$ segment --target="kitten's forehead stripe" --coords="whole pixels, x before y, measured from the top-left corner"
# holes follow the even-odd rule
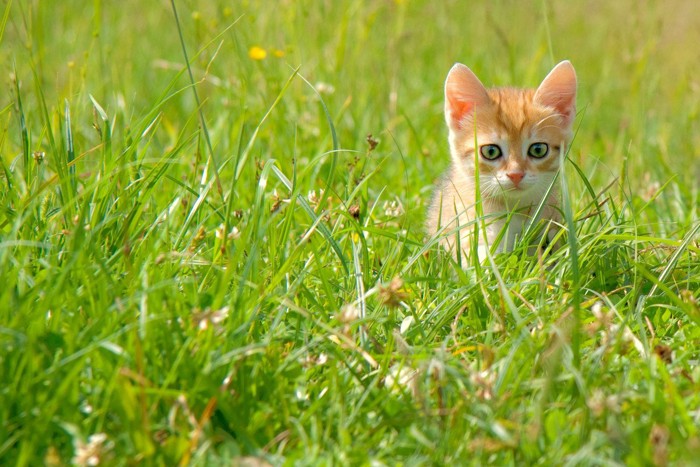
[[[520,138],[525,131],[528,124],[532,123],[536,113],[532,101],[534,91],[529,89],[503,88],[495,88],[488,91],[491,98],[494,103],[496,121],[499,127],[512,138]],[[515,105],[507,105],[508,102],[513,102]]]

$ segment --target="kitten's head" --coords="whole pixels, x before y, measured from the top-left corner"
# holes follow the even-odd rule
[[[445,85],[445,113],[449,131],[450,148],[455,167],[468,177],[474,177],[474,157],[478,158],[481,192],[484,198],[509,200],[515,202],[535,203],[542,199],[559,168],[560,154],[571,140],[573,119],[575,115],[576,77],[574,69],[570,62],[562,61],[550,72],[537,89],[496,88],[487,90],[470,69],[463,64],[455,64],[448,74]]]

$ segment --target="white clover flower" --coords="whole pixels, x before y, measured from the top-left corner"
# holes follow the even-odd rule
[[[643,181],[642,185],[645,186],[640,193],[641,198],[645,201],[651,201],[655,197],[656,197],[661,187],[660,183],[657,181],[652,181],[651,176],[648,172],[644,174]]]
[[[621,406],[621,397],[615,394],[606,396],[604,392],[600,388],[596,388],[592,393],[590,398],[587,399],[586,403],[593,414],[597,417],[602,415],[606,409],[615,413],[619,413]]]
[[[316,190],[310,190],[307,195],[307,198],[309,202],[312,206],[314,206],[318,205],[321,200],[322,200],[324,195],[324,190],[319,188],[318,192],[318,194]]]
[[[112,448],[113,444],[107,437],[106,433],[97,433],[89,436],[87,443],[81,440],[74,440],[75,453],[71,463],[80,466],[96,466],[101,463]]]
[[[491,400],[493,397],[493,389],[496,379],[496,373],[491,368],[481,371],[472,373],[470,378],[472,383],[477,387],[476,396],[483,400]]]
[[[338,321],[344,324],[348,324],[351,323],[360,317],[360,309],[354,304],[346,304],[341,307],[340,313],[337,316]]]
[[[199,329],[203,331],[209,328],[209,326],[213,326],[216,330],[220,330],[221,328],[220,324],[229,316],[230,306],[226,306],[217,310],[212,310],[208,308],[203,311],[194,313],[193,319]]]
[[[397,200],[390,201],[384,201],[383,208],[386,216],[391,217],[397,217],[401,216],[404,212],[402,204]]]
[[[328,357],[326,353],[321,353],[318,355],[308,354],[301,358],[301,364],[305,367],[321,366],[328,362]]]
[[[233,226],[227,236],[229,240],[230,239],[237,239],[240,237],[240,233],[239,229],[235,226]],[[215,235],[217,239],[223,239],[225,234],[224,232],[225,226],[222,222],[215,231]]]
[[[404,364],[397,363],[390,368],[384,379],[384,385],[393,392],[398,393],[405,391],[409,392],[414,398],[418,393],[418,370],[412,368]]]
[[[314,87],[319,94],[333,94],[335,91],[335,87],[331,84],[323,82],[317,82],[314,86]]]

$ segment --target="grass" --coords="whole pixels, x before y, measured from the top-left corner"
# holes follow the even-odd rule
[[[445,2],[176,2],[179,26],[169,2],[31,2],[5,1],[0,31],[0,55],[6,84],[0,108],[0,163],[0,460],[9,465],[88,463],[88,456],[104,464],[374,464],[689,465],[700,453],[698,428],[700,316],[698,114],[700,99],[693,46],[700,31],[698,6],[682,1],[639,7],[634,2]],[[447,166],[448,154],[442,110],[442,82],[453,61],[466,62],[487,84],[535,86],[555,62],[571,59],[580,79],[578,129],[565,171],[567,227],[565,247],[543,258],[529,258],[523,248],[493,258],[493,264],[458,266],[423,233],[422,225],[433,182]]]

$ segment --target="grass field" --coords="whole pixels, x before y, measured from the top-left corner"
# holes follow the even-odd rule
[[[169,1],[4,1],[0,10],[0,64],[4,89],[0,100],[0,462],[4,465],[279,465],[690,465],[700,457],[700,199],[700,54],[700,5],[695,2],[433,1],[176,1],[179,24]],[[534,86],[561,59],[572,60],[579,77],[577,134],[560,180],[564,189],[565,247],[543,258],[528,257],[524,248],[494,258],[494,265],[456,264],[421,228],[433,184],[449,162],[442,103],[444,78],[454,61],[466,63],[488,84]]]

